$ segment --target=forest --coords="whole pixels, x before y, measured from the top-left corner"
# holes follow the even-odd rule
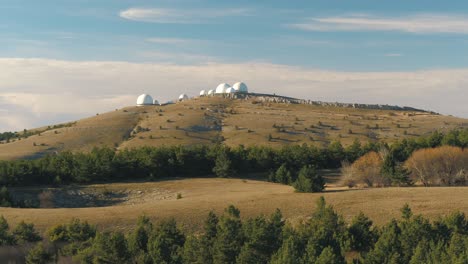
[[[295,225],[285,222],[279,209],[271,215],[245,219],[241,218],[241,213],[235,206],[230,205],[220,217],[211,211],[204,222],[203,232],[197,233],[183,232],[174,219],[170,219],[154,224],[147,216],[141,216],[136,223],[135,229],[127,233],[115,231],[98,231],[95,226],[77,219],[51,227],[44,237],[39,236],[33,225],[22,222],[15,228],[10,229],[6,220],[0,216],[0,246],[9,247],[21,247],[26,245],[30,247],[25,257],[26,263],[53,263],[58,260],[79,263],[198,263],[202,264],[219,263],[268,263],[281,264],[314,263],[319,264],[364,263],[468,263],[468,220],[463,213],[455,212],[432,222],[420,215],[413,215],[411,208],[407,204],[401,208],[401,218],[393,219],[383,226],[374,226],[372,220],[362,213],[355,216],[349,223],[320,197],[317,201],[316,209],[311,213],[309,218]]]

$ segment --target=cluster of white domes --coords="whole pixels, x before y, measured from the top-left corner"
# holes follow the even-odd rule
[[[232,86],[226,83],[222,83],[217,86],[216,89],[205,91],[207,90],[203,90],[200,92],[200,96],[210,96],[216,94],[225,94],[244,93],[248,93],[248,88],[246,84],[242,82],[237,82]]]
[[[217,94],[227,94],[244,93],[248,93],[248,88],[246,84],[242,82],[238,82],[231,86],[226,83],[222,83],[218,85],[215,89],[205,90],[200,90],[200,97],[207,96],[211,96]],[[154,105],[160,105],[159,100],[153,99],[150,95],[146,94],[141,94],[137,99],[137,106]],[[189,99],[188,94],[181,94],[178,99],[178,101],[184,101]],[[173,103],[172,102],[167,103]]]

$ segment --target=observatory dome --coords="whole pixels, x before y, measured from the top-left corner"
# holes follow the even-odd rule
[[[242,93],[248,93],[248,88],[246,84],[242,82],[238,82],[234,84],[233,87],[237,92]]]
[[[189,97],[185,94],[181,94],[179,97],[179,101],[181,101],[189,99]]]
[[[226,92],[228,94],[236,93],[237,91],[232,87],[231,87],[227,89]]]
[[[154,105],[160,105],[158,100],[154,99],[153,102]]]
[[[137,99],[137,106],[148,105],[153,105],[153,98],[149,95],[147,94],[144,94],[140,95]]]
[[[215,91],[216,94],[220,94],[225,93],[228,88],[230,88],[230,85],[226,83],[222,83],[218,85]]]
[[[205,96],[206,95],[206,91],[205,90],[201,90],[200,92],[200,96]]]
[[[208,95],[213,95],[215,91],[213,90],[209,90],[208,93]]]

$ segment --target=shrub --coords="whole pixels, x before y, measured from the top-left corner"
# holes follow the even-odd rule
[[[390,184],[388,180],[384,178],[381,172],[382,164],[382,159],[378,153],[371,151],[358,159],[352,164],[351,169],[352,179],[357,183],[361,183],[365,184],[369,187],[376,186],[386,186]]]
[[[436,148],[422,149],[413,153],[410,158],[406,161],[405,165],[411,172],[411,177],[413,181],[417,181],[426,186],[437,185],[465,185],[468,181],[468,150],[459,147],[447,146],[443,146]]]

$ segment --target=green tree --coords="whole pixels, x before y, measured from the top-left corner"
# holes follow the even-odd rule
[[[365,252],[369,251],[374,244],[377,238],[377,234],[372,228],[373,222],[366,216],[361,212],[356,216],[354,217],[348,229],[350,236],[350,243],[351,249],[361,252]]]
[[[215,161],[215,165],[213,169],[213,171],[218,177],[225,178],[231,176],[234,172],[234,171],[232,167],[232,162],[228,154],[228,150],[226,149],[221,149],[218,153],[218,154]]]
[[[294,184],[296,191],[301,192],[321,192],[325,187],[325,181],[323,177],[319,175],[314,167],[308,165],[308,166],[303,167],[300,171],[297,179]]]
[[[382,264],[399,263],[403,263],[401,255],[401,245],[399,237],[400,237],[401,231],[396,220],[392,220],[388,225],[384,227],[382,232],[379,238],[375,244],[373,249],[365,256],[362,262],[364,264],[375,264],[377,263]]]
[[[14,244],[14,240],[13,236],[9,233],[9,227],[8,223],[4,217],[2,216],[0,216],[0,246],[10,245]]]
[[[10,207],[12,206],[11,197],[9,192],[5,185],[4,187],[0,188],[0,207]]]
[[[283,226],[278,226],[278,218],[282,214],[278,211],[268,220],[262,216],[257,217],[253,219],[249,219],[243,226],[245,237],[245,243],[241,249],[240,253],[237,259],[237,263],[268,263],[272,255],[278,248],[281,234],[281,230],[277,230]]]
[[[39,233],[35,230],[34,225],[35,224],[29,223],[31,224],[26,223],[22,220],[15,228],[12,233],[16,241],[20,243],[31,242],[36,242],[41,240]]]
[[[44,245],[40,242],[34,247],[29,251],[26,257],[26,263],[29,264],[45,264],[54,263],[55,261],[54,255],[50,253],[45,249]]]
[[[151,237],[148,243],[149,254],[150,254],[152,258],[154,263],[169,264],[173,264],[182,263],[182,254],[183,246],[185,242],[185,237],[181,231],[177,227],[175,219],[171,219],[161,223],[155,228]]]
[[[274,176],[274,182],[276,182],[286,184],[291,184],[292,182],[292,176],[291,171],[287,168],[286,164],[282,164],[275,173]]]
[[[152,223],[151,223],[149,218],[143,215],[139,217],[136,229],[132,232],[128,238],[129,249],[134,255],[138,255],[141,251],[145,254],[148,250],[148,241],[153,229]]]
[[[280,248],[272,257],[271,264],[296,264],[301,262],[301,254],[298,246],[299,242],[296,237],[292,236],[289,237],[289,238],[285,240]]]
[[[321,253],[314,263],[317,264],[332,264],[345,263],[342,257],[343,256],[338,256],[336,255],[331,247],[326,247]]]
[[[213,246],[214,250],[213,255],[213,259],[214,263],[218,264],[224,264],[235,263],[236,258],[240,251],[244,241],[244,238],[242,230],[242,223],[240,219],[240,213],[238,209],[231,205],[225,210],[225,212],[218,223],[217,230],[217,234],[216,239]]]
[[[108,231],[103,233],[97,233],[96,237],[92,241],[91,246],[79,251],[75,258],[76,259],[83,263],[128,263],[131,257],[128,248],[127,242],[123,234],[119,232],[109,233]]]

